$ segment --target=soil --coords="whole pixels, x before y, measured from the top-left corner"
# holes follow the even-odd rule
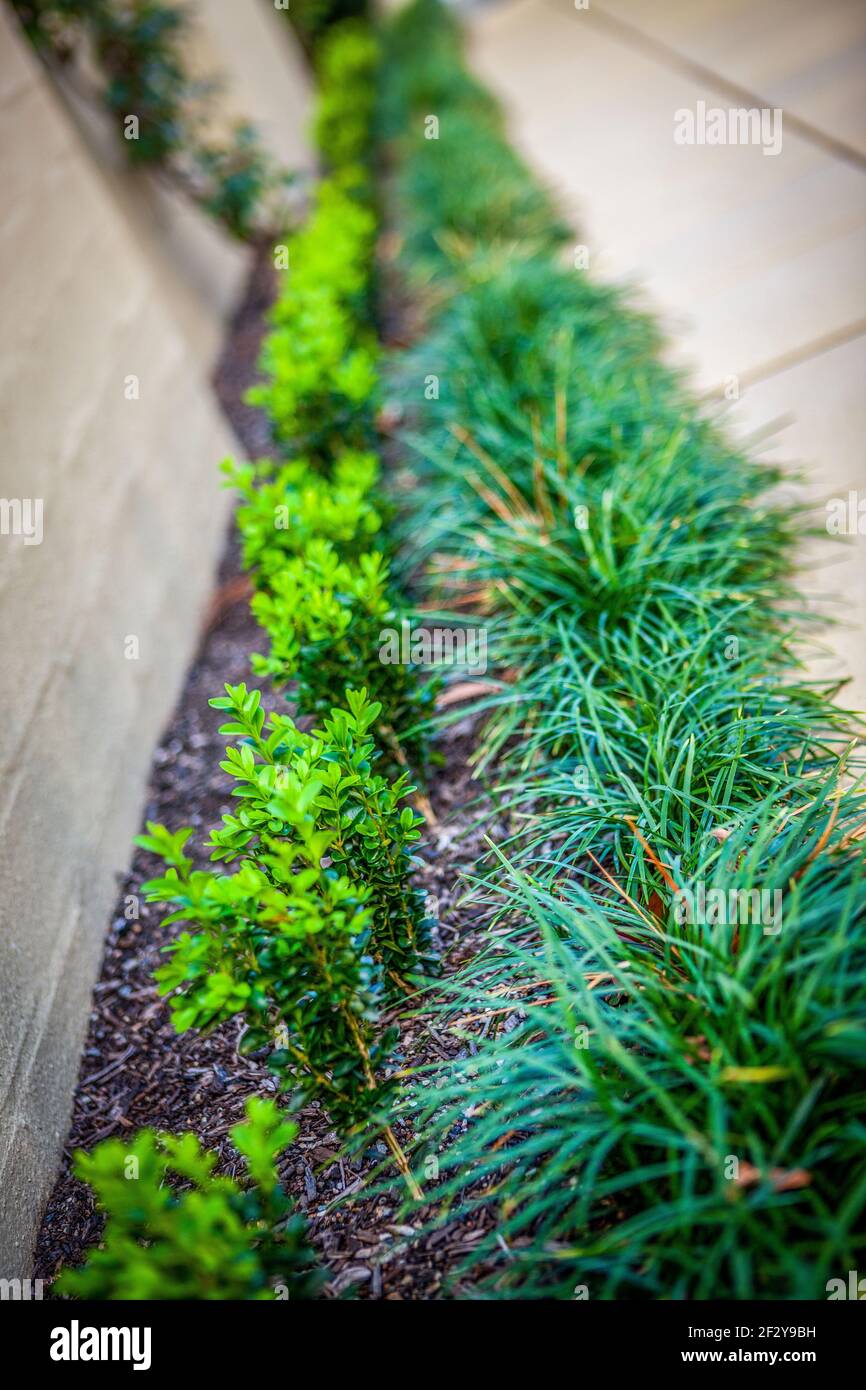
[[[242,1165],[227,1133],[242,1117],[247,1096],[271,1094],[277,1085],[260,1063],[237,1055],[239,1025],[228,1024],[206,1037],[174,1034],[166,1001],[158,998],[152,977],[164,945],[180,927],[162,928],[160,908],[141,902],[136,920],[126,920],[126,902],[159,867],[152,856],[136,849],[109,928],[100,977],[96,986],[61,1171],[46,1209],[36,1251],[36,1275],[49,1283],[64,1265],[79,1265],[103,1226],[88,1188],[70,1172],[73,1151],[146,1126],[173,1132],[191,1130],[220,1156],[220,1170],[233,1173]],[[372,1154],[350,1161],[340,1156],[338,1139],[317,1103],[299,1113],[300,1136],[282,1159],[282,1180],[309,1217],[311,1236],[330,1275],[325,1295],[425,1300],[443,1295],[449,1273],[480,1237],[479,1217],[420,1234],[421,1217],[404,1218],[402,1183],[367,1182],[380,1157]],[[154,819],[174,828],[191,824],[197,832],[187,847],[199,867],[207,867],[206,833],[231,806],[229,781],[217,766],[226,745],[217,732],[221,718],[207,704],[226,682],[250,681],[249,654],[261,646],[261,634],[245,602],[249,591],[233,536],[228,542],[209,616],[179,704],[155,753],[142,823]],[[466,719],[450,727],[439,742],[444,764],[428,791],[439,822],[424,836],[420,882],[438,900],[440,948],[447,970],[476,949],[483,923],[461,902],[461,873],[476,864],[482,852],[482,830],[468,763],[473,741],[471,724]],[[266,311],[275,290],[269,261],[258,261],[214,379],[218,395],[244,450],[253,458],[268,454],[269,442],[264,414],[243,404],[242,395],[252,380]],[[432,1032],[429,1023],[419,1016],[401,1024],[401,1050],[408,1065],[440,1062],[459,1050],[455,1039]],[[263,687],[265,705],[276,706],[283,699]]]

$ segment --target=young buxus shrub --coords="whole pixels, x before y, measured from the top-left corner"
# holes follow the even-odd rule
[[[267,589],[273,579],[284,567],[287,559],[304,553],[308,542],[319,538],[331,542],[343,559],[356,559],[382,527],[380,508],[371,495],[379,477],[379,463],[374,453],[345,450],[336,459],[329,479],[312,469],[308,460],[302,457],[280,464],[267,460],[239,465],[228,459],[221,465],[229,486],[235,487],[242,500],[235,516],[241,539],[243,562],[258,589]]]
[[[370,201],[369,156],[378,44],[362,22],[337,24],[318,54],[322,91],[316,122],[317,139],[331,174],[319,184],[309,220],[287,245],[288,259],[259,363],[265,380],[250,390],[247,399],[267,413],[275,445],[288,457],[239,467],[227,461],[223,469],[243,499],[238,515],[246,567],[254,572],[253,612],[270,637],[269,654],[254,658],[254,671],[288,685],[301,713],[323,718],[347,687],[365,688],[382,709],[376,733],[392,772],[408,765],[422,771],[428,758],[426,726],[438,683],[419,680],[417,669],[385,658],[388,640],[408,616],[394,592],[383,548],[369,549],[373,537],[380,537],[389,508],[376,492],[379,471],[375,453],[375,409],[378,387],[372,285],[376,216]],[[417,804],[433,819],[429,801],[418,795]]]
[[[202,1148],[195,1134],[169,1135],[143,1129],[130,1139],[111,1138],[75,1156],[75,1173],[91,1186],[107,1219],[102,1240],[82,1268],[64,1270],[55,1285],[60,1293],[83,1299],[141,1300],[314,1298],[324,1278],[307,1241],[306,1224],[279,1183],[275,1160],[297,1134],[297,1126],[285,1120],[273,1101],[253,1097],[247,1102],[246,1120],[229,1131],[232,1142],[245,1158],[249,1184],[213,1174],[218,1155]]]
[[[168,920],[195,924],[166,948],[171,960],[156,973],[161,993],[170,993],[175,1028],[207,1030],[238,1014],[248,1024],[240,1045],[245,1054],[269,1048],[268,1066],[301,1098],[318,1098],[344,1136],[382,1131],[410,1185],[406,1161],[387,1123],[393,1080],[387,1071],[398,1034],[382,1020],[384,1003],[409,986],[429,961],[430,937],[421,894],[410,885],[411,846],[418,838],[419,817],[398,803],[410,792],[405,775],[392,785],[372,771],[373,743],[368,731],[380,712],[363,692],[346,691],[348,710],[334,710],[321,729],[306,735],[283,715],[265,716],[258,693],[239,684],[211,703],[230,714],[221,732],[239,738],[222,763],[243,803],[238,815],[226,814],[211,838],[213,860],[239,863],[234,873],[195,871],[183,850],[191,830],[173,833],[152,822],[139,844],[164,858],[166,874],[143,885],[149,900],[173,906]]]
[[[329,864],[365,892],[371,916],[371,951],[385,973],[386,987],[404,988],[410,978],[431,966],[430,922],[423,913],[424,893],[411,887],[412,847],[419,839],[422,818],[401,803],[412,791],[406,772],[392,783],[374,771],[376,748],[370,733],[381,712],[365,691],[345,690],[347,709],[333,709],[320,728],[304,734],[287,716],[271,715],[267,721],[258,690],[226,685],[226,695],[210,702],[230,716],[219,732],[239,738],[237,745],[228,748],[221,768],[238,783],[233,794],[244,801],[240,815],[223,815],[222,828],[212,831],[213,859],[226,860],[255,856],[264,836],[293,837],[296,828],[289,812],[296,794],[304,797],[304,810],[309,806],[317,833],[327,834]]]
[[[388,564],[381,552],[367,550],[370,539],[380,531],[383,515],[370,494],[378,478],[378,464],[374,454],[345,450],[336,460],[331,480],[312,470],[303,458],[277,465],[268,460],[240,466],[226,459],[222,469],[243,500],[237,516],[245,566],[251,569],[257,592],[252,603],[253,613],[271,640],[269,654],[253,656],[253,669],[280,684],[295,683],[294,697],[303,713],[322,717],[333,706],[334,691],[365,687],[382,709],[376,731],[392,769],[407,762],[422,768],[427,754],[426,737],[421,726],[431,712],[438,682],[419,680],[416,668],[382,660],[383,632],[399,630],[405,615],[390,587]]]
[[[315,121],[315,137],[330,174],[317,188],[311,213],[304,227],[290,239],[278,297],[271,314],[273,327],[263,343],[260,365],[266,381],[250,389],[247,399],[267,411],[276,443],[287,449],[299,448],[316,467],[323,467],[347,446],[364,449],[374,443],[374,411],[378,382],[371,285],[376,228],[367,163],[371,144],[378,45],[363,22],[349,21],[336,26],[323,42],[319,55],[320,95]]]
[[[259,364],[266,380],[249,389],[246,400],[266,411],[276,443],[288,450],[297,447],[322,468],[347,446],[365,450],[374,442],[374,414],[377,383],[375,335],[366,322],[370,267],[376,227],[374,213],[352,194],[352,174],[322,182],[316,192],[314,209],[304,228],[287,242],[288,263],[271,317],[273,327],[264,340]]]
[[[377,733],[392,761],[423,765],[426,739],[419,725],[431,710],[436,684],[420,681],[415,667],[382,660],[383,632],[400,630],[401,616],[388,585],[389,565],[380,551],[368,551],[351,560],[342,560],[329,540],[315,539],[273,574],[268,588],[257,593],[252,600],[253,613],[271,639],[268,656],[253,656],[253,671],[280,684],[296,681],[295,698],[302,712],[320,716],[333,704],[333,692],[349,686],[366,688],[379,706]]]
[[[314,139],[329,168],[338,169],[365,161],[369,154],[376,96],[375,77],[380,58],[379,46],[368,25],[362,21],[349,20],[336,26],[324,39],[317,54],[317,66],[320,85],[320,94],[314,120]]]

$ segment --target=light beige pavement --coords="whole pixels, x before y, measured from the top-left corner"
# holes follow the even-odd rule
[[[637,286],[639,299],[658,313],[671,341],[671,358],[688,370],[698,391],[723,401],[731,430],[745,440],[778,426],[759,454],[788,462],[806,472],[804,490],[822,523],[832,515],[827,505],[854,492],[866,508],[866,7],[861,0],[591,0],[586,9],[573,0],[508,0],[466,13],[471,63],[503,103],[512,138],[530,164],[547,180],[588,251],[593,275]],[[803,556],[803,586],[844,624],[823,637],[834,655],[814,668],[824,675],[852,674],[839,699],[866,711],[866,534],[860,535],[850,535],[843,544],[810,546]],[[681,144],[674,137],[681,110],[698,114],[704,108],[780,108],[782,148],[767,154],[761,144]]]

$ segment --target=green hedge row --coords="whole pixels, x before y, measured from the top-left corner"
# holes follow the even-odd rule
[[[263,383],[249,393],[269,418],[279,458],[224,469],[242,497],[238,515],[244,560],[255,581],[254,612],[270,639],[270,654],[253,662],[256,670],[288,686],[301,714],[317,721],[305,731],[286,715],[264,712],[259,691],[240,683],[210,702],[227,719],[220,731],[233,740],[221,764],[240,802],[210,835],[212,871],[196,870],[184,847],[193,831],[150,824],[137,843],[164,860],[164,872],[143,886],[148,900],[171,908],[165,920],[190,926],[165,948],[169,960],[155,975],[178,1032],[207,1031],[239,1015],[244,1024],[239,1050],[268,1064],[296,1106],[316,1097],[350,1147],[383,1137],[412,1195],[422,1195],[392,1125],[397,1032],[389,1013],[434,966],[424,895],[412,886],[413,850],[423,818],[409,806],[409,764],[425,755],[417,723],[430,697],[408,667],[379,661],[380,630],[402,621],[380,540],[386,508],[379,497],[374,421],[378,382],[371,282],[376,221],[369,165],[377,45],[366,26],[351,20],[332,29],[319,47],[321,91],[315,131],[327,168],[306,223],[276,255],[286,266],[262,354]],[[76,1171],[93,1186],[107,1217],[105,1246],[62,1280],[64,1290],[83,1297],[309,1297],[319,1286],[301,1221],[276,1181],[275,1159],[296,1132],[272,1103],[250,1101],[247,1124],[232,1131],[233,1142],[248,1158],[249,1186],[212,1175],[216,1155],[203,1153],[194,1136],[160,1136],[144,1130],[128,1143],[114,1139],[76,1158]]]

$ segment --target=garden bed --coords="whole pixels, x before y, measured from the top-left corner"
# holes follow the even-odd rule
[[[479,1291],[502,1297],[811,1297],[862,1248],[866,1189],[849,1181],[861,1152],[865,892],[861,794],[849,785],[855,723],[801,673],[801,606],[789,576],[804,518],[771,491],[782,476],[738,453],[661,360],[658,331],[620,295],[567,265],[567,230],[505,141],[497,108],[463,68],[455,24],[433,0],[419,0],[389,30],[378,160],[371,151],[378,45],[352,25],[329,48],[317,132],[331,170],[292,249],[253,397],[272,425],[234,413],[251,454],[272,448],[279,463],[235,471],[244,562],[256,590],[251,621],[233,551],[204,646],[154,770],[150,839],[168,867],[149,892],[199,931],[193,939],[159,927],[154,909],[113,926],[77,1099],[73,1143],[147,1125],[194,1132],[240,1175],[229,1134],[249,1096],[277,1091],[266,1064],[307,1102],[280,1172],[307,1215],[331,1293],[396,1298]],[[439,769],[425,741],[436,686],[381,656],[381,633],[438,613],[483,629],[494,679],[468,688],[458,672],[440,696]],[[97,1231],[89,1200],[66,1173],[42,1229],[42,1272],[79,1258]],[[411,337],[381,399],[374,280],[395,311],[394,273],[408,286],[413,329],[385,318],[391,339]],[[242,682],[265,631],[271,648],[252,668],[298,700],[299,726],[264,719]],[[707,888],[740,902],[784,901],[784,917],[694,916]],[[235,341],[242,363],[219,378],[232,413],[258,337],[242,314]],[[384,242],[385,276],[372,273],[383,155],[395,225]],[[161,944],[171,939],[173,1028],[150,983]],[[195,839],[191,867],[174,832],[185,822],[200,834],[221,818],[212,865]],[[400,423],[397,484],[379,478],[380,430]],[[232,752],[215,772],[225,741],[206,702],[227,680]],[[430,775],[410,808],[402,770]],[[469,754],[492,784],[479,805]],[[257,1270],[251,1297],[271,1297],[274,1281]],[[472,909],[459,902],[459,875],[474,883]],[[130,884],[140,884],[153,862],[139,855]],[[439,911],[420,911],[417,883]]]

